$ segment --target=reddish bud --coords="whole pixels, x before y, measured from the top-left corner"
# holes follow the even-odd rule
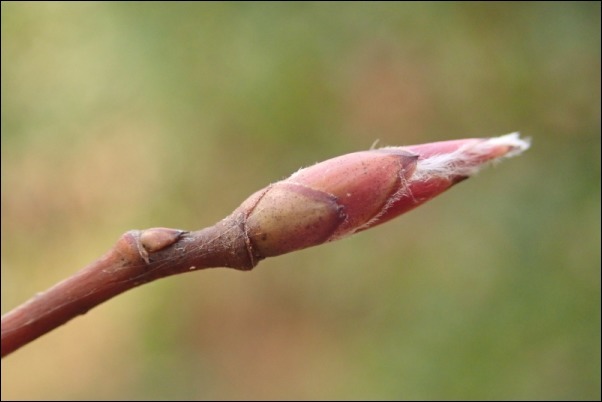
[[[528,148],[528,142],[520,139],[516,133],[489,139],[470,139],[440,142],[404,147],[391,147],[348,154],[331,159],[300,170],[284,180],[271,185],[249,197],[234,213],[243,215],[242,220],[254,260],[277,255],[331,241],[358,232],[387,221],[427,201],[475,173],[480,167],[488,162],[519,154]]]

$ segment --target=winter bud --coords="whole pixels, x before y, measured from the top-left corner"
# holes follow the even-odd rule
[[[331,159],[298,171],[288,178],[258,191],[241,204],[234,214],[243,215],[241,220],[253,260],[282,254],[338,239],[387,221],[429,200],[459,182],[474,174],[483,165],[490,161],[516,155],[528,148],[528,142],[520,139],[516,133],[496,138],[458,140],[403,147],[391,147],[348,154]]]

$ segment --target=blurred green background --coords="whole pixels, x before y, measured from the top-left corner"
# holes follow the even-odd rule
[[[2,399],[438,399],[600,399],[601,292],[600,267],[600,3],[370,3],[1,3],[2,105],[2,313],[9,310],[100,256],[127,229],[160,226],[196,229],[218,222],[254,191],[316,161],[378,145],[399,145],[468,137],[498,136],[516,130],[533,139],[533,147],[523,156],[487,170],[426,205],[390,223],[345,240],[264,261],[250,274],[220,268],[165,279],[121,295],[2,360]]]

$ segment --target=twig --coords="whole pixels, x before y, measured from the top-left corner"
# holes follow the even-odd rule
[[[287,179],[271,185],[250,196],[229,216],[212,227],[193,232],[164,228],[130,231],[123,234],[109,252],[77,273],[2,316],[1,345],[2,357],[120,293],[162,277],[213,267],[228,267],[240,270],[250,270],[262,259],[339,239],[385,222],[427,201],[475,173],[480,167],[488,162],[516,155],[527,149],[529,144],[514,134],[488,139],[472,139],[432,143],[407,147],[395,147],[352,153],[328,160],[297,172]]]
[[[194,232],[187,232],[173,229],[157,228],[144,231],[130,231],[123,234],[109,252],[74,275],[39,294],[2,317],[1,352],[3,357],[24,345],[75,317],[82,314],[99,304],[125,291],[156,279],[176,274],[213,267],[229,267],[244,270],[252,269],[253,265],[248,253],[241,230],[240,224],[231,217],[212,227]]]

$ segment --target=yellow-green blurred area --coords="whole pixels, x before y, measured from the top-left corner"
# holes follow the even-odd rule
[[[1,3],[2,309],[4,313],[101,256],[126,229],[162,226],[196,230],[221,220],[252,192],[314,162],[377,145],[404,145],[458,138],[496,136],[519,130],[532,140],[532,148],[520,157],[490,168],[409,214],[348,239],[263,261],[250,273],[218,268],[167,278],[122,294],[19,350],[2,361],[2,399],[478,399],[599,399],[601,370],[600,181],[600,3],[62,3]]]

